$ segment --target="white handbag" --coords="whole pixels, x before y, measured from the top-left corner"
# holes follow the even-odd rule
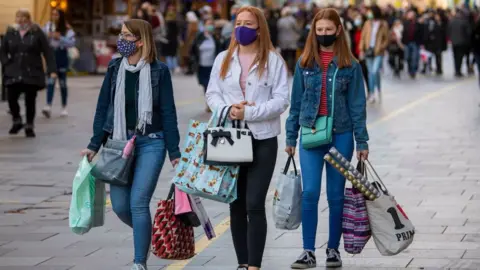
[[[204,134],[204,163],[208,165],[244,165],[253,162],[253,155],[252,134],[249,129],[240,127],[240,121],[232,121],[232,127],[226,127],[226,121],[232,107],[229,107],[224,107],[220,114],[218,122],[216,127],[209,127]],[[223,117],[224,111],[228,108],[228,109]]]
[[[370,173],[372,170],[378,181],[373,183],[373,186],[379,191],[381,195],[373,201],[367,200],[366,201],[367,210],[372,234],[375,244],[379,252],[385,256],[392,256],[398,254],[407,248],[413,241],[415,233],[415,229],[412,223],[395,199],[389,192],[382,181],[369,162],[367,161],[368,166],[365,166]]]

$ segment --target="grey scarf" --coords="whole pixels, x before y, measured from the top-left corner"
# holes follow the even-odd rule
[[[146,63],[144,59],[141,59],[136,66],[129,65],[127,58],[124,57],[121,62],[117,75],[114,105],[114,118],[113,139],[118,140],[127,140],[126,126],[125,103],[125,72],[127,71],[135,73],[140,71],[139,80],[139,90],[137,106],[137,112],[138,118],[137,123],[137,129],[145,135],[146,125],[152,123],[152,94],[151,77],[150,64]]]

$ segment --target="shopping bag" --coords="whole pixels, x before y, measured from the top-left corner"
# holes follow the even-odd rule
[[[380,192],[380,196],[376,199],[372,201],[368,200],[366,203],[369,220],[373,238],[376,246],[380,253],[385,256],[392,256],[398,254],[407,248],[413,241],[415,233],[415,229],[412,223],[408,218],[404,211],[396,201],[394,197],[388,190],[376,172],[367,160],[367,171],[375,176],[376,180],[372,185]]]
[[[276,229],[295,230],[301,225],[301,205],[302,191],[301,176],[297,170],[293,156],[289,156],[288,160],[282,174],[279,175],[273,201],[273,216],[275,223]],[[291,163],[293,162],[294,170],[288,171]]]
[[[182,153],[179,163],[176,168],[176,172],[172,182],[182,191],[188,194],[194,195],[220,202],[226,203],[230,203],[236,200],[237,194],[236,183],[240,168],[239,166],[216,166],[204,164],[204,144],[203,135],[208,126],[215,122],[216,114],[215,112],[208,123],[202,123],[194,120],[190,120],[189,126]]]
[[[72,184],[72,194],[69,212],[69,226],[74,233],[81,235],[87,233],[91,228],[95,227],[102,226],[104,222],[105,209],[105,188],[103,183],[96,183],[95,178],[90,174],[92,167],[85,156],[80,163]]]
[[[186,213],[192,212],[192,210],[188,196],[188,195],[177,188],[175,188],[175,194],[174,198],[175,204],[175,215],[178,215]]]
[[[178,260],[189,259],[195,255],[194,231],[193,227],[185,225],[174,213],[174,201],[173,197],[174,191],[174,185],[172,185],[166,200],[159,200],[152,228],[152,253],[158,257],[164,259],[173,259]]]
[[[366,201],[364,195],[359,190],[354,187],[346,189],[345,194],[343,212],[343,220],[342,224],[344,243],[344,248],[347,253],[354,254],[359,254],[367,244],[371,236],[370,224],[366,207]]]
[[[210,240],[216,237],[216,235],[213,227],[205,209],[199,197],[192,195],[188,195],[191,202],[191,205],[193,210],[196,214],[197,215],[204,230],[205,234],[209,240]]]
[[[371,236],[371,232],[366,205],[365,195],[355,187],[350,188],[346,188],[344,201],[343,214],[343,220],[342,224],[344,243],[344,248],[347,253],[354,254],[359,254],[367,244]],[[357,171],[361,173],[361,175],[367,177],[365,170],[365,165],[363,161],[359,161],[357,165]]]

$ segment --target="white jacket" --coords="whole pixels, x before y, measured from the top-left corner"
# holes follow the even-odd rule
[[[224,80],[220,78],[220,71],[223,60],[227,52],[225,51],[216,56],[206,94],[207,105],[213,110],[221,110],[223,107],[241,103],[243,100],[256,105],[252,106],[245,106],[245,114],[244,118],[255,139],[261,140],[275,137],[281,133],[281,126],[280,115],[289,107],[289,93],[287,69],[284,61],[278,53],[271,51],[268,58],[267,66],[263,75],[260,79],[257,72],[258,64],[252,67],[247,78],[245,93],[244,98],[240,84],[241,67],[238,57],[238,50],[232,56],[229,70]]]

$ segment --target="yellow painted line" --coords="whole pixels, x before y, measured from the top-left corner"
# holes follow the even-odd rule
[[[442,88],[435,92],[427,94],[419,99],[416,100],[384,116],[370,124],[366,125],[370,128],[390,120],[427,101],[442,95],[457,88],[462,85],[472,80],[467,80],[459,83]],[[195,247],[196,255],[200,254],[220,237],[229,229],[230,225],[230,217],[226,217],[221,223],[214,227],[214,230],[216,234],[216,238],[210,240],[204,235],[200,240],[196,242]],[[167,266],[166,270],[182,270],[190,263],[192,259],[178,261],[174,263]]]
[[[230,227],[230,219],[229,217],[225,219],[221,222],[221,223],[216,226],[215,226],[214,230],[216,234],[216,238],[214,239],[217,239],[223,235]],[[195,246],[195,250],[197,255],[207,248],[210,244],[214,242],[216,240],[210,240],[205,236],[203,236],[200,240],[196,242]],[[166,269],[167,270],[179,270],[184,269],[184,267],[188,265],[193,258],[191,259],[178,261],[174,263],[169,265]]]

